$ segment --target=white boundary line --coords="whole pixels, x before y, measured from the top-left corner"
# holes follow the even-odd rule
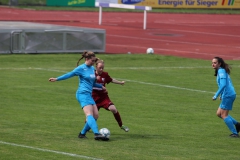
[[[0,144],[3,144],[13,146],[25,148],[32,149],[45,152],[49,152],[63,155],[74,157],[87,159],[96,160],[102,160],[104,159],[100,159],[86,156],[75,154],[64,152],[57,151],[45,149],[34,147],[23,145],[12,143],[1,141],[0,140]]]
[[[141,70],[145,69],[146,70],[163,69],[192,69],[197,68],[195,69],[199,68],[201,69],[202,68],[211,68],[211,65],[210,67],[208,66],[202,66],[190,67],[192,66],[187,67],[183,66],[178,66],[180,67],[109,67],[106,69],[126,69],[137,70]],[[30,69],[35,70],[45,70],[49,71],[62,72],[69,72],[67,71],[52,69],[38,68],[34,68],[30,67],[28,68],[0,68],[0,70],[32,70]],[[64,68],[66,69],[73,70],[73,68]],[[235,68],[239,68],[240,66],[240,65],[238,66],[234,66]]]
[[[145,82],[130,80],[126,79],[122,79],[118,78],[119,80],[130,81],[128,82],[133,82],[137,83],[150,85],[163,87],[167,88],[171,88],[175,89],[184,90],[197,92],[208,93],[214,94],[216,92],[211,92],[207,91],[199,90],[192,89],[179,87],[167,85],[164,85],[152,83]]]
[[[194,89],[186,88],[174,86],[166,85],[151,83],[138,81],[126,79],[116,78],[117,79],[123,80],[131,82],[133,82],[137,83],[150,85],[163,87],[167,88],[171,88],[175,89],[191,91],[205,93],[209,93],[214,94],[215,92],[206,91],[202,90],[198,90]],[[66,71],[52,69],[36,68],[32,68],[30,67],[28,68],[0,68],[0,70],[39,70],[55,72],[60,72],[65,73],[69,71]],[[205,67],[174,67],[175,68],[180,68],[185,69],[183,68],[188,68],[192,69],[193,68],[207,68]],[[121,69],[125,68],[126,69],[136,69],[138,68],[136,67],[122,67]],[[149,67],[149,69],[158,68],[160,69],[162,67]],[[138,69],[142,69],[145,67],[140,67]],[[169,68],[173,68],[173,67],[169,67]],[[117,68],[116,66],[115,70]],[[163,67],[166,68],[168,67]],[[107,68],[110,69],[112,68]],[[146,68],[148,68],[147,66]]]
[[[201,68],[199,69],[204,68],[212,68],[210,67],[205,66],[191,67],[184,67],[178,66],[180,67],[109,67],[106,69],[114,69],[112,70],[116,69],[114,70],[119,69],[123,69],[138,70],[149,70],[164,69],[188,69]]]

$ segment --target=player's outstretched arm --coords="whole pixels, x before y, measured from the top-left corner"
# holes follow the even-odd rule
[[[50,83],[51,82],[53,82],[57,81],[57,78],[49,78]]]
[[[115,79],[112,79],[112,83],[124,85],[125,83],[125,81],[119,81]]]

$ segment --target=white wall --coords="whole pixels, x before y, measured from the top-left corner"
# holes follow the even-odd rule
[[[119,0],[96,0],[96,2],[110,3],[116,3],[117,5],[118,1]]]

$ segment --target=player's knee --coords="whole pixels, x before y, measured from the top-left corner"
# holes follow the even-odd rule
[[[117,110],[115,106],[114,105],[110,105],[112,106],[108,106],[110,107],[108,108],[113,114],[117,113]]]
[[[99,116],[98,114],[94,114],[93,118],[94,116],[94,120],[95,118],[96,120],[100,117]]]
[[[216,114],[219,118],[223,118],[221,116],[221,113],[217,112]]]
[[[116,114],[118,112],[116,108],[115,108],[110,111],[114,114]]]

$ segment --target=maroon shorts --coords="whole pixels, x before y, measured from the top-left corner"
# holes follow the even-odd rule
[[[98,99],[96,102],[96,104],[98,108],[98,110],[101,108],[105,108],[106,110],[110,110],[108,109],[110,105],[114,105],[111,101],[109,97],[105,97],[104,99]]]

